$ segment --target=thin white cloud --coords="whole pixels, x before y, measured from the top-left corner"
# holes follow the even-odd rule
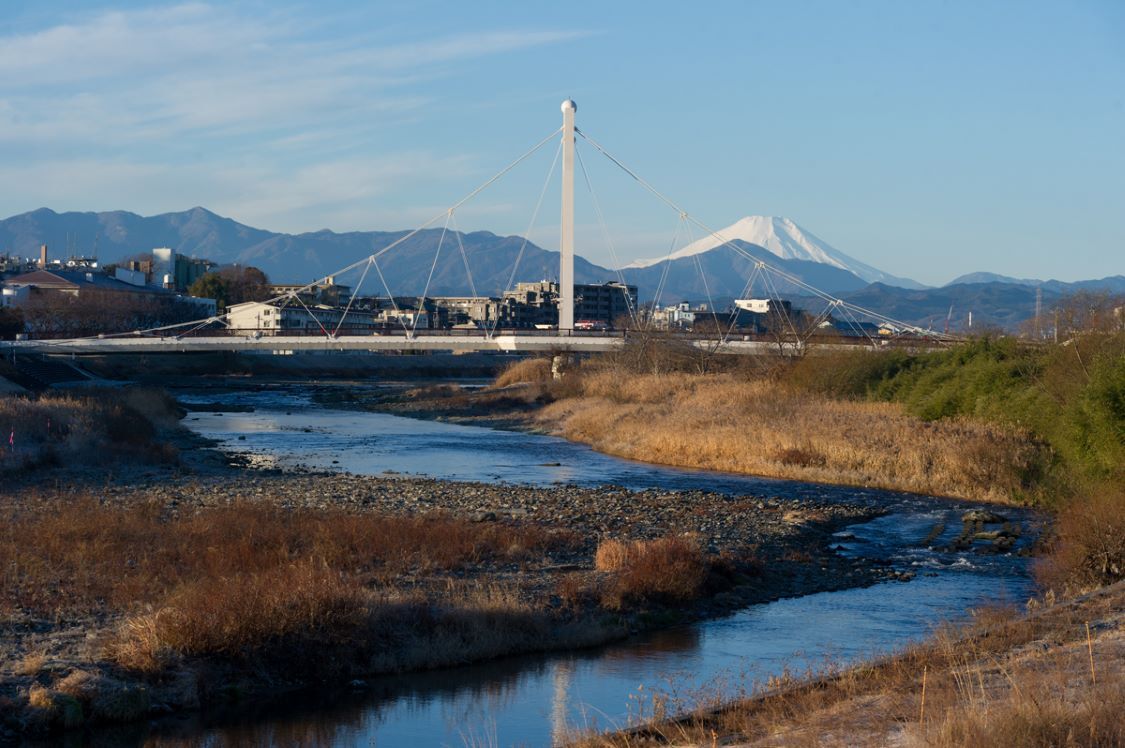
[[[454,63],[572,40],[583,32],[542,30],[489,30],[373,44],[358,28],[353,36],[321,38],[314,16],[205,3],[186,3],[167,7],[106,11],[31,32],[0,35],[0,204],[89,210],[119,208],[151,213],[203,204],[242,220],[278,230],[298,230],[340,219],[339,228],[376,228],[375,222],[361,220],[395,183],[438,184],[474,171],[472,157],[413,151],[380,153],[374,133],[389,122],[409,120],[433,102],[426,85],[440,77],[458,74]]]
[[[114,143],[134,138],[149,139],[219,128],[221,134],[282,123],[292,127],[347,115],[372,116],[417,107],[425,98],[401,90],[441,64],[570,40],[581,32],[521,31],[466,33],[421,41],[372,46],[359,37],[326,41],[302,36],[302,26],[286,15],[244,16],[225,8],[195,3],[160,9],[104,13],[80,23],[61,25],[30,34],[0,36],[0,75],[7,93],[0,101],[0,140],[41,142],[55,138]]]
[[[106,12],[78,23],[61,24],[41,31],[0,37],[0,71],[9,86],[27,88],[55,84],[73,84],[116,75],[136,75],[172,69],[185,63],[230,58],[233,53],[242,55],[279,31],[268,23],[257,26],[237,22],[236,16],[204,4],[187,4],[163,8]]]

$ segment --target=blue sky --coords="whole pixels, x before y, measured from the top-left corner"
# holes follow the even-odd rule
[[[439,212],[559,125],[559,102],[569,95],[579,102],[579,126],[714,229],[751,214],[785,215],[841,250],[886,271],[936,285],[973,270],[1069,280],[1125,273],[1125,4],[1118,0],[1054,2],[606,2],[526,3],[351,2],[117,3],[6,0],[0,26],[0,215],[47,206],[60,211],[127,209],[147,215],[201,205],[251,225],[283,231],[409,228]],[[587,148],[582,152],[620,261],[667,252],[678,219]],[[553,144],[455,215],[458,228],[524,234],[554,155]],[[579,190],[579,252],[596,262],[613,262],[584,185]],[[552,183],[530,235],[547,248],[557,247],[557,187]]]

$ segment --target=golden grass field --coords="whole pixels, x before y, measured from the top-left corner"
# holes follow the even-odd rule
[[[964,419],[926,422],[907,414],[899,404],[840,400],[788,388],[783,382],[765,379],[747,381],[732,374],[701,374],[623,375],[610,369],[579,372],[565,396],[536,414],[536,422],[570,439],[586,443],[598,450],[626,458],[671,465],[803,480],[869,486],[989,501],[1009,501],[1028,489],[1026,477],[1038,462],[1043,448],[1027,432]]]

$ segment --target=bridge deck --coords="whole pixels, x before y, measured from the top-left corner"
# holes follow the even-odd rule
[[[447,335],[435,334],[414,336],[388,335],[297,336],[241,336],[129,337],[10,341],[0,343],[0,350],[7,352],[29,352],[49,354],[175,353],[186,352],[240,352],[283,353],[305,351],[368,351],[372,352],[439,351],[471,352],[478,351],[513,352],[608,352],[622,347],[627,339],[620,335],[578,335],[572,336],[499,334],[491,336]],[[730,340],[717,349],[724,353],[761,353],[778,351],[778,343],[758,340]],[[714,349],[719,345],[716,340],[688,339],[686,343],[707,349]],[[832,345],[836,347],[852,349],[854,345]],[[789,351],[796,350],[793,344],[785,344]]]

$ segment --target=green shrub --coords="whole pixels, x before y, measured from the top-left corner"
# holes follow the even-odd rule
[[[798,360],[784,375],[788,384],[800,390],[822,394],[834,397],[863,399],[870,396],[882,386],[912,364],[914,359],[906,352],[897,350],[879,351],[861,349],[856,351],[815,353]]]

